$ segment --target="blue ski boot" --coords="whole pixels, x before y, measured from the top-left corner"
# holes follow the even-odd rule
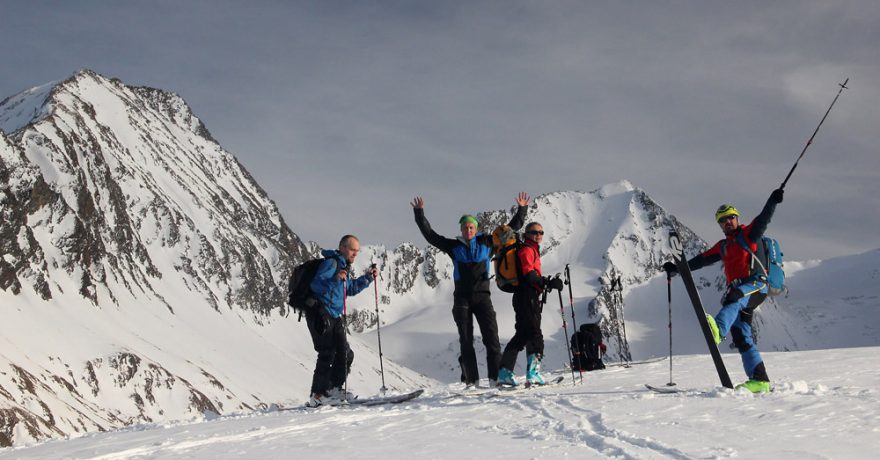
[[[515,378],[513,372],[503,367],[499,369],[497,384],[500,387],[505,386],[509,386],[514,387],[519,385]]]
[[[527,374],[527,381],[529,385],[545,385],[545,381],[540,374],[540,368],[541,356],[537,354],[532,354],[527,356],[527,363],[528,367]]]

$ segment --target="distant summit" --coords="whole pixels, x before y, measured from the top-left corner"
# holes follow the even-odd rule
[[[0,107],[0,123],[8,138],[2,156],[11,215],[0,226],[1,233],[10,237],[6,253],[14,259],[0,266],[0,287],[17,293],[27,284],[44,300],[75,291],[95,305],[118,304],[128,297],[143,302],[147,296],[173,311],[180,293],[168,291],[170,277],[216,310],[243,307],[263,315],[283,302],[282,282],[293,258],[300,261],[307,252],[304,244],[285,225],[275,205],[238,162],[213,139],[207,129],[178,95],[153,88],[130,86],[83,69],[64,81],[37,87],[4,100]]]
[[[307,247],[285,224],[276,206],[238,161],[212,138],[206,127],[179,95],[152,88],[131,86],[83,69],[65,80],[30,89],[0,102],[0,219],[0,301],[5,309],[0,334],[6,342],[0,363],[0,445],[152,421],[253,408],[261,403],[260,388],[248,388],[228,364],[239,346],[252,351],[253,361],[278,360],[278,345],[251,331],[285,309],[286,282],[291,266],[309,256]],[[288,382],[293,379],[288,372],[275,372]]]

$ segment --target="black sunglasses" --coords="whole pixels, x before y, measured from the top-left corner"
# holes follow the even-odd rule
[[[543,230],[537,231],[539,230],[531,230],[533,231],[529,231],[525,232],[528,234],[535,235],[544,235],[544,231]]]
[[[718,219],[718,222],[719,224],[727,221],[735,219],[738,216],[734,215],[729,215]]]

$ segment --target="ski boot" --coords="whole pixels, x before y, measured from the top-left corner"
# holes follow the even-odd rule
[[[714,318],[710,315],[706,313],[706,319],[708,323],[714,342],[716,345],[720,344],[723,339],[720,335],[720,331]]]
[[[340,401],[351,401],[357,399],[358,396],[340,387],[335,387],[328,390],[326,394],[330,397]]]
[[[736,386],[735,389],[738,390],[742,388],[746,389],[754,393],[769,393],[771,390],[769,381],[765,381],[749,379],[745,382]]]
[[[503,367],[499,369],[497,384],[498,387],[508,386],[511,387],[515,387],[519,385],[515,378],[513,372]]]
[[[544,385],[546,383],[540,374],[540,365],[541,359],[540,355],[535,354],[527,355],[527,385]]]
[[[309,399],[304,406],[311,408],[315,408],[323,405],[327,402],[326,400],[326,396],[320,393],[312,393]]]

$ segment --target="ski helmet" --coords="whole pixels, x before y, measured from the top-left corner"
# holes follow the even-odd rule
[[[717,210],[715,214],[715,218],[716,222],[725,217],[732,216],[740,217],[739,211],[732,205],[728,204],[722,204]]]

